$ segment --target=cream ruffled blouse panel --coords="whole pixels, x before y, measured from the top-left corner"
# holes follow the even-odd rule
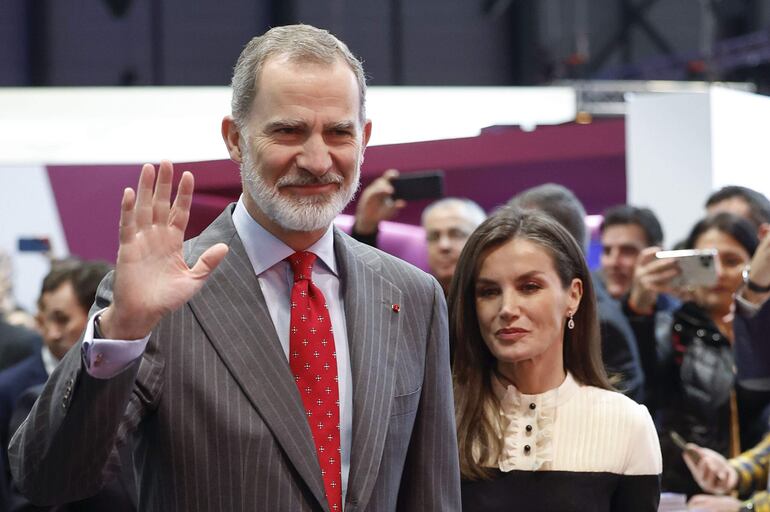
[[[659,474],[662,466],[657,435],[652,421],[645,407],[618,393],[580,384],[568,373],[560,387],[541,394],[530,395],[519,392],[512,384],[507,386],[493,377],[493,389],[500,401],[500,409],[497,415],[498,434],[502,440],[502,449],[495,463],[492,459],[490,466],[497,466],[503,473],[515,470],[605,471],[620,474]]]

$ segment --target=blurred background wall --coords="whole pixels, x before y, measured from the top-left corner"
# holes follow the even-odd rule
[[[234,58],[248,39],[274,25],[303,22],[327,28],[349,44],[354,53],[363,58],[372,85],[532,85],[572,79],[671,79],[753,81],[761,92],[770,90],[770,43],[766,29],[770,26],[770,2],[758,0],[386,0],[260,0],[3,0],[0,4],[0,86],[59,85],[227,85]]]

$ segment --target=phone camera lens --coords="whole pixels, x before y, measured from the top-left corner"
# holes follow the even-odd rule
[[[702,255],[704,256],[700,256],[700,262],[702,266],[702,267],[707,268],[710,266],[711,257],[710,256]]]

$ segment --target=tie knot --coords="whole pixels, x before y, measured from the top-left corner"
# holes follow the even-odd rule
[[[297,282],[301,280],[308,280],[312,281],[312,266],[317,257],[314,253],[305,251],[295,253],[287,259],[287,260],[291,266],[294,277],[294,282]]]

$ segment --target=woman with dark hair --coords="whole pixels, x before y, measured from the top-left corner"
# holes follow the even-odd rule
[[[693,495],[701,490],[684,463],[681,450],[671,439],[671,433],[676,432],[688,441],[713,450],[728,458],[740,454],[739,405],[745,421],[760,413],[752,407],[752,402],[762,397],[739,390],[734,384],[733,329],[733,298],[743,284],[742,273],[758,246],[757,230],[745,219],[729,213],[721,213],[701,220],[695,225],[686,241],[686,248],[718,250],[717,281],[713,286],[693,288],[691,301],[686,302],[667,319],[656,326],[662,401],[655,419],[662,429],[660,440],[664,459],[662,484],[663,490]],[[757,443],[757,438],[747,447]]]
[[[659,498],[660,451],[654,426],[646,409],[612,389],[602,365],[595,299],[590,275],[579,245],[561,225],[541,213],[506,207],[496,212],[473,232],[462,251],[450,290],[450,339],[456,351],[454,360],[455,396],[464,511],[656,511]]]

